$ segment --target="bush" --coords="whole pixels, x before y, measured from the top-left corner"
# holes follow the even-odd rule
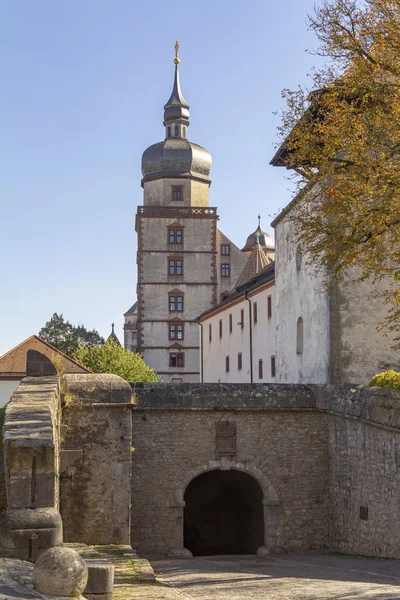
[[[380,387],[387,387],[396,389],[400,389],[400,373],[396,372],[392,370],[387,370],[389,371],[382,372],[374,376],[371,380],[370,385]]]

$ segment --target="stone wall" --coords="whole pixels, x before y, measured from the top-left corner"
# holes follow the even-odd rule
[[[211,470],[238,470],[249,474],[260,483],[263,492],[264,544],[268,551],[294,551],[325,547],[337,552],[400,558],[399,526],[400,512],[398,501],[400,490],[400,391],[344,386],[182,384],[178,385],[146,384],[135,388],[137,406],[133,412],[133,461],[132,500],[133,504],[132,543],[141,553],[183,553],[183,534],[184,494],[189,483],[199,475]],[[234,424],[236,446],[229,456],[219,456],[216,435],[218,423]]]
[[[131,469],[131,390],[130,385],[116,375],[65,375],[65,406],[63,410],[62,428],[61,483],[60,487],[61,503],[61,512],[64,528],[64,541],[69,542],[78,542],[90,544],[128,544],[130,536],[130,515],[131,493],[130,487]]]

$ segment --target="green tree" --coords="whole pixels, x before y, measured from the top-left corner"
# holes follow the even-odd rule
[[[349,267],[357,267],[361,278],[388,282],[384,297],[392,306],[387,322],[392,329],[398,328],[400,321],[400,25],[400,0],[325,0],[309,18],[309,27],[316,34],[319,44],[315,53],[325,58],[324,66],[311,74],[311,89],[285,90],[286,107],[282,114],[280,130],[285,150],[281,155],[286,166],[294,169],[299,189],[310,191],[298,195],[295,214],[298,237],[312,264],[324,274],[328,284]]]
[[[72,357],[80,345],[87,346],[104,343],[104,339],[99,334],[96,330],[87,331],[83,325],[74,326],[69,321],[65,321],[63,315],[54,313],[52,317],[39,332],[39,337],[53,345],[61,351]]]
[[[88,346],[80,345],[74,355],[74,359],[91,370],[96,373],[106,373],[115,374],[130,382],[156,382],[160,381],[159,375],[144,362],[140,354],[131,352],[126,350],[116,343],[113,339],[109,339],[105,344]]]

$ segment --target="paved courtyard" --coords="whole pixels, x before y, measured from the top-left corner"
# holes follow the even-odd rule
[[[151,561],[159,582],[167,586],[169,590],[161,586],[155,585],[150,596],[150,586],[144,586],[137,598],[170,599],[235,600],[324,600],[341,599],[350,600],[373,599],[386,600],[400,599],[400,561],[355,558],[327,555],[277,555],[265,558],[252,556],[232,557],[204,557],[187,560],[157,560]],[[174,596],[168,592],[176,592]]]

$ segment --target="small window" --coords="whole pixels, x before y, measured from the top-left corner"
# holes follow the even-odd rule
[[[224,277],[229,277],[230,275],[230,264],[221,264],[221,276]]]
[[[212,340],[212,326],[213,325],[209,324],[209,342],[213,341]]]
[[[238,353],[238,370],[242,370],[242,353]]]
[[[219,322],[219,337],[222,338],[222,330],[223,326],[222,323],[222,319],[220,319]]]
[[[172,340],[183,340],[183,332],[184,332],[183,328],[183,324],[169,324],[169,339]]]
[[[241,329],[244,329],[244,309],[242,309],[241,312],[241,319],[240,321]]]
[[[303,321],[302,317],[299,317],[297,321],[297,333],[296,348],[297,354],[302,354],[303,352]]]
[[[225,256],[230,255],[230,245],[228,244],[222,244],[221,247],[221,255]]]
[[[167,136],[170,137],[171,137],[171,128],[172,127],[168,126],[167,131]]]
[[[229,333],[232,333],[233,327],[233,319],[232,314],[229,314]]]
[[[171,275],[175,275],[179,276],[183,275],[183,263],[182,259],[169,259],[168,274]]]
[[[168,240],[170,244],[182,244],[183,240],[183,230],[181,229],[169,229]]]
[[[276,376],[276,361],[275,356],[271,356],[271,378],[275,378]]]
[[[267,298],[267,314],[268,318],[271,318],[272,316],[272,297],[270,294]]]
[[[170,361],[169,366],[172,367],[184,367],[184,354],[182,353],[170,353]]]
[[[175,125],[175,136],[178,137],[179,135],[179,126],[177,125]]]
[[[228,373],[230,369],[230,365],[229,356],[226,356],[225,359],[225,364],[226,372]]]
[[[258,377],[259,379],[263,379],[263,359],[259,359],[258,364]]]
[[[296,267],[297,271],[299,271],[301,270],[302,262],[302,253],[300,247],[301,246],[297,246],[295,257]]]
[[[171,312],[175,312],[175,311],[179,312],[183,311],[183,296],[178,295],[178,296],[171,295],[170,297],[169,295],[169,311]]]
[[[257,312],[257,303],[256,301],[253,305],[253,321],[255,325],[257,322],[258,313]]]
[[[175,201],[178,201],[182,200],[183,194],[183,187],[181,186],[172,186],[171,191],[171,199]]]

